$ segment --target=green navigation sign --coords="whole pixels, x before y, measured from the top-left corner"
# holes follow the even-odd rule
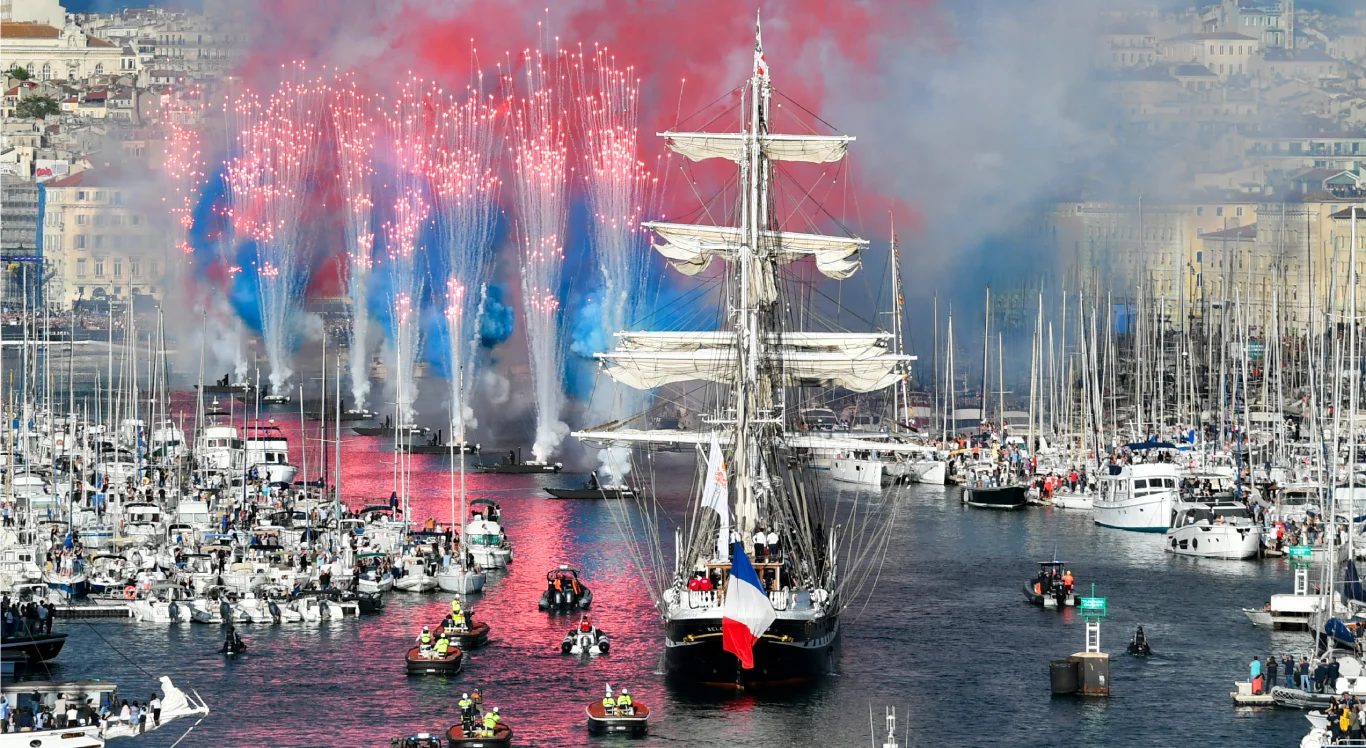
[[[1289,557],[1293,560],[1308,560],[1312,558],[1312,548],[1308,546],[1293,546],[1289,548]]]

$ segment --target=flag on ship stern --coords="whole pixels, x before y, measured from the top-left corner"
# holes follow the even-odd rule
[[[753,669],[753,645],[775,620],[776,614],[758,576],[741,543],[735,542],[732,549],[732,567],[722,607],[723,648],[738,657],[744,669]]]

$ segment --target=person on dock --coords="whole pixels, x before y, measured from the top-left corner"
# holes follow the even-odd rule
[[[1282,656],[1282,660],[1281,664],[1285,675],[1286,683],[1287,687],[1293,689],[1295,686],[1295,662],[1288,654]]]
[[[1263,686],[1262,663],[1259,658],[1254,658],[1250,664],[1250,678],[1253,695],[1260,695],[1263,691]]]
[[[1318,693],[1323,693],[1323,686],[1327,678],[1328,667],[1325,660],[1321,659],[1319,663],[1315,666],[1313,673],[1313,692]]]
[[[1278,671],[1279,665],[1275,655],[1269,655],[1263,668],[1266,675],[1266,691],[1269,692],[1278,683]]]
[[[1303,656],[1298,664],[1300,690],[1307,692],[1311,691],[1310,666],[1307,656]]]

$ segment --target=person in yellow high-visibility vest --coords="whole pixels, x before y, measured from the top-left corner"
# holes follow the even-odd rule
[[[623,688],[616,700],[616,707],[618,711],[624,714],[630,714],[633,710],[633,702],[627,690]]]
[[[462,610],[461,596],[457,593],[453,600],[451,602],[451,610],[452,614],[459,614]]]
[[[447,656],[449,652],[449,642],[444,634],[438,638],[435,645],[435,652],[437,656],[443,658]]]

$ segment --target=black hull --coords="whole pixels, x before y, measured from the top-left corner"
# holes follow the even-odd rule
[[[539,610],[554,613],[570,613],[580,610],[589,610],[593,597],[591,589],[581,585],[582,592],[576,597],[572,592],[567,590],[556,595],[554,590],[546,589],[538,603]]]
[[[200,390],[205,394],[243,394],[251,391],[250,385],[204,385]]]
[[[406,657],[406,670],[409,675],[451,675],[458,674],[463,666],[463,654],[459,649],[454,650],[453,654],[444,659],[431,659],[425,658],[418,654],[418,648],[413,648]]]
[[[679,684],[708,685],[743,688],[811,681],[829,674],[832,669],[834,652],[839,640],[838,617],[825,617],[810,621],[777,620],[754,647],[754,669],[743,669],[737,657],[724,650],[719,618],[669,621],[666,626],[666,674],[670,681]]]
[[[365,615],[376,614],[382,611],[385,603],[383,592],[357,592],[355,597],[358,607],[359,614]]]
[[[402,447],[402,450],[412,454],[433,455],[449,455],[453,453],[459,454],[461,450],[453,448],[448,445],[416,444]],[[478,454],[478,450],[471,446],[464,449],[466,454]]]
[[[479,471],[487,473],[505,474],[559,473],[562,468],[560,464],[543,465],[523,464],[496,464],[479,466]]]
[[[488,643],[490,628],[487,623],[481,621],[475,623],[469,632],[445,631],[447,638],[459,649],[466,651],[483,646]]]
[[[576,500],[614,499],[630,498],[634,496],[633,491],[614,489],[570,489],[546,488],[545,491],[552,497],[557,499]]]
[[[987,488],[965,488],[963,492],[963,502],[968,505],[980,508],[1014,510],[1027,506],[1026,489],[1023,485]]]
[[[7,655],[23,655],[30,665],[55,659],[59,654],[64,645],[68,635],[64,633],[57,634],[23,635],[6,637],[1,645]]]

